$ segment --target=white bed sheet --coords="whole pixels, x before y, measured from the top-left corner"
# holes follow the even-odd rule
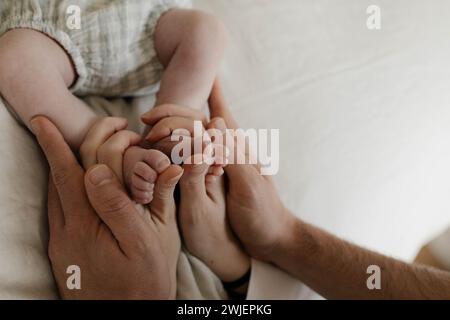
[[[448,36],[450,2],[443,0],[427,1],[413,0],[377,1],[382,11],[382,30],[370,32],[366,27],[366,8],[374,2],[362,0],[319,0],[301,1],[239,0],[205,1],[201,3],[222,17],[231,31],[232,45],[222,72],[230,105],[243,127],[281,129],[281,170],[276,180],[286,204],[301,217],[352,241],[406,260],[412,259],[421,243],[450,225],[450,89],[450,40]]]
[[[417,0],[377,1],[382,10],[382,30],[370,32],[366,27],[366,9],[373,1],[360,0],[196,0],[196,5],[219,14],[230,30],[232,42],[222,69],[222,77],[229,102],[241,125],[245,127],[281,129],[281,170],[276,179],[280,192],[287,206],[300,217],[356,243],[405,260],[412,259],[420,245],[450,225],[450,125],[450,63],[450,42],[448,38],[450,3],[445,0],[423,1]],[[0,298],[51,298],[56,296],[45,253],[47,236],[45,214],[45,165],[30,135],[16,124],[4,109],[0,107],[0,166],[5,173],[0,186],[0,200],[3,207],[0,211]],[[248,298],[313,298],[302,285],[269,266],[256,263]],[[148,99],[133,102],[141,107],[131,108],[121,100],[116,101],[113,114],[135,116],[148,105]],[[267,282],[278,283],[277,278],[285,284],[276,289]],[[107,103],[97,98],[96,105]]]

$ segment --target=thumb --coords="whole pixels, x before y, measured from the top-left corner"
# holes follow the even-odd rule
[[[222,132],[225,136],[225,145],[227,146],[227,150],[231,153],[228,156],[229,164],[223,168],[230,179],[231,184],[235,183],[240,184],[247,177],[251,177],[257,173],[257,166],[249,164],[247,164],[246,145],[239,145],[235,140],[234,136],[227,134],[227,127],[225,122],[223,118],[215,118],[210,121],[209,128],[213,128],[218,130]],[[239,163],[240,159],[246,160],[243,163]]]
[[[85,184],[87,195],[92,206],[100,218],[109,228],[114,236],[119,242],[120,246],[126,251],[123,246],[132,244],[133,240],[139,239],[139,235],[145,235],[144,225],[133,203],[118,180],[116,176],[110,168],[105,165],[98,165],[91,168],[87,173],[85,179]]]
[[[172,165],[160,174],[156,182],[154,190],[153,199],[150,205],[151,212],[157,215],[161,220],[165,221],[170,215],[175,213],[175,205],[174,194],[175,188],[183,174],[183,170],[180,166],[176,165]]]
[[[216,78],[208,101],[210,112],[211,118],[219,117],[224,119],[229,129],[235,129],[240,128],[232,115],[230,110],[227,106],[222,90],[219,79]]]
[[[192,164],[184,164],[183,169],[184,169],[184,173],[180,181],[180,190],[183,198],[191,199],[194,197],[198,198],[198,197],[202,198],[206,195],[205,178],[208,172],[209,165],[204,162],[200,164],[194,164],[196,162],[191,161]]]

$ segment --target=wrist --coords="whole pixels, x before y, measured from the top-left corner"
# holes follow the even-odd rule
[[[227,292],[231,300],[244,300],[246,297],[250,280],[251,274],[251,267],[249,267],[249,268],[244,275],[242,275],[239,279],[235,280],[232,282],[224,282],[222,281],[224,288]]]
[[[251,260],[249,256],[242,251],[240,250],[232,255],[228,255],[228,257],[235,257],[230,261],[233,261],[229,264],[227,264],[226,268],[217,269],[216,271],[214,267],[211,268],[213,271],[219,278],[223,283],[231,283],[237,281],[243,277],[250,270],[251,266]]]
[[[286,218],[281,232],[276,243],[273,248],[272,253],[270,258],[270,262],[281,267],[284,261],[289,258],[292,254],[297,254],[301,253],[302,239],[300,239],[301,235],[303,234],[304,224],[301,220],[294,216],[288,209],[284,209],[285,213],[284,215]]]
[[[299,279],[306,276],[311,272],[315,272],[316,268],[321,264],[320,258],[323,253],[322,250],[323,246],[320,235],[315,227],[312,226],[295,217],[293,217],[284,235],[280,240],[273,256],[272,263],[281,269]]]

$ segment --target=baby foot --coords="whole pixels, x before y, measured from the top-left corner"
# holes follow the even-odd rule
[[[171,163],[168,157],[160,151],[144,149],[136,146],[132,146],[125,153],[123,162],[124,170],[124,176],[125,182],[134,201],[139,204],[146,205],[152,202],[155,183],[159,175],[169,167]]]

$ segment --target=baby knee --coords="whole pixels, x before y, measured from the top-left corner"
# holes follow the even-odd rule
[[[31,74],[37,77],[44,75],[48,78],[53,76],[60,78],[62,77],[65,81],[70,82],[72,68],[70,60],[64,50],[54,41],[42,33],[33,30],[25,29],[16,29],[6,32],[0,39],[0,82],[7,81],[9,86],[13,86],[17,82],[22,82],[23,78],[27,77]]]
[[[223,51],[227,45],[228,39],[228,32],[225,26],[222,21],[213,15],[204,12],[198,11],[194,11],[192,18],[193,21],[191,29],[192,40],[196,43],[193,44],[198,44],[203,47],[210,45],[217,50]]]

